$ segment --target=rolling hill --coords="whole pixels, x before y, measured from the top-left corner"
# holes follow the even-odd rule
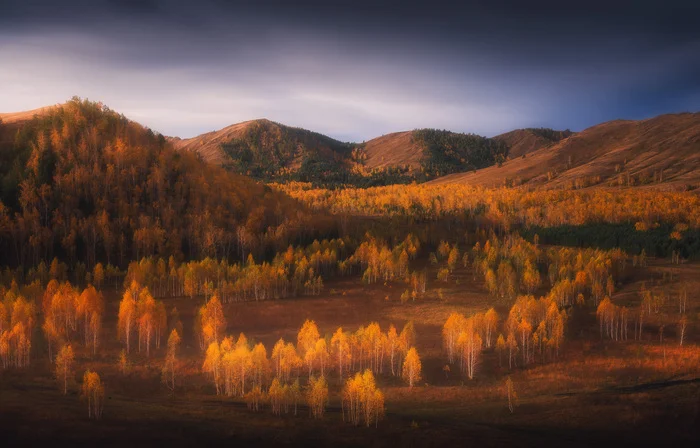
[[[533,187],[562,188],[579,188],[591,186],[639,186],[683,189],[696,188],[700,182],[700,113],[681,113],[664,115],[640,121],[616,120],[597,125],[564,139],[553,145],[540,148],[523,157],[513,158],[499,167],[495,166],[471,172],[451,175],[436,179],[434,183],[467,183],[487,186],[522,185]]]
[[[293,128],[264,119],[260,119],[232,125],[223,129],[188,139],[169,138],[176,148],[200,154],[205,160],[222,165],[236,172],[264,180],[298,180],[315,182],[363,185],[398,183],[414,180],[422,181],[445,174],[486,167],[506,159],[508,147],[505,142],[470,134],[463,134],[431,129],[423,129],[388,134],[360,144],[341,142],[321,134],[298,128]]]
[[[0,233],[15,244],[0,244],[0,262],[36,265],[40,259],[49,259],[55,256],[72,261],[82,261],[91,267],[98,259],[124,266],[129,256],[219,257],[252,252],[257,257],[272,249],[286,248],[291,241],[320,237],[316,230],[332,231],[332,223],[321,215],[312,216],[303,205],[274,189],[201,160],[193,154],[175,150],[164,137],[97,103],[74,99],[65,104],[49,108],[38,115],[28,113],[10,123],[0,123],[0,134],[11,136],[0,145]]]
[[[686,189],[700,184],[700,114],[685,113],[665,115],[641,121],[617,120],[597,125],[578,133],[540,128],[519,129],[490,138],[431,129],[423,129],[387,134],[360,144],[342,142],[318,133],[261,119],[236,124],[189,139],[167,138],[175,149],[198,154],[206,161],[223,166],[231,171],[265,181],[301,180],[320,185],[346,184],[364,186],[427,181],[438,183],[464,182],[488,186],[518,185],[552,188],[579,188],[591,186],[649,186]],[[0,145],[11,145],[22,123],[47,113],[49,107],[25,112],[0,114]]]
[[[403,166],[407,166],[415,170],[420,168],[425,148],[413,140],[413,131],[405,131],[388,134],[378,137],[368,141],[363,145],[363,150],[366,155],[364,165],[371,169]]]
[[[348,163],[351,158],[353,145],[335,140],[324,135],[303,129],[286,126],[266,119],[259,119],[232,125],[219,130],[188,139],[171,138],[174,148],[199,153],[205,160],[222,165],[238,173],[265,180],[273,180],[297,172],[303,180],[310,180],[315,177],[342,177],[349,167]]]
[[[493,138],[506,144],[509,148],[508,156],[512,159],[525,155],[545,147],[551,146],[573,134],[571,131],[556,131],[551,129],[541,128],[527,128],[525,129],[519,129],[512,131],[493,137]]]

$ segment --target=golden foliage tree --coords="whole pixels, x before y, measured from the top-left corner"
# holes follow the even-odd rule
[[[310,376],[308,389],[306,393],[306,401],[312,416],[317,419],[323,418],[328,400],[328,385],[324,376],[322,376],[317,379]]]
[[[179,348],[181,341],[181,339],[176,329],[173,329],[171,332],[167,342],[167,351],[165,361],[162,370],[163,381],[170,390],[174,391],[176,384],[176,377],[179,370],[178,365],[179,364],[178,357]]]
[[[74,363],[74,353],[70,344],[65,344],[60,350],[55,359],[55,375],[63,394],[66,395],[68,388],[68,383],[72,380]]]
[[[357,426],[363,421],[368,428],[373,423],[377,425],[379,420],[383,418],[384,414],[384,396],[382,392],[377,389],[374,376],[370,369],[366,369],[363,373],[357,372],[354,377],[347,380],[344,387],[342,397],[343,419]]]
[[[404,359],[402,371],[402,376],[411,388],[421,379],[421,363],[420,358],[415,348],[416,347],[411,347],[408,351]]]
[[[97,373],[89,370],[84,373],[83,382],[81,389],[81,396],[87,401],[88,407],[88,414],[89,418],[99,420],[102,415],[104,403],[104,387],[100,377]]]

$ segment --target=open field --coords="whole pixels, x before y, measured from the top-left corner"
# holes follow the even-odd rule
[[[279,337],[292,342],[305,318],[316,320],[322,337],[330,334],[339,326],[351,330],[376,320],[384,331],[391,322],[399,328],[411,319],[417,331],[416,346],[423,360],[423,381],[413,390],[387,373],[378,376],[378,385],[386,395],[386,419],[376,428],[354,427],[342,421],[337,373],[330,373],[330,401],[327,417],[320,421],[309,419],[306,406],[299,407],[298,415],[273,416],[267,408],[255,414],[238,399],[218,397],[200,369],[204,357],[194,337],[192,323],[201,299],[165,299],[168,309],[176,305],[185,329],[182,348],[186,374],[182,386],[172,393],[161,384],[160,369],[165,351],[162,347],[148,358],[134,353],[130,372],[122,376],[117,367],[118,351],[123,347],[115,339],[118,295],[109,293],[101,350],[95,357],[78,351],[78,373],[89,367],[101,373],[108,396],[102,421],[96,422],[85,419],[86,408],[73,384],[67,397],[59,393],[38,334],[33,363],[26,371],[4,371],[0,376],[0,428],[16,442],[65,441],[147,445],[159,439],[180,446],[208,441],[274,444],[293,444],[303,439],[306,444],[352,446],[359,444],[420,446],[451,442],[525,446],[559,443],[575,446],[617,442],[641,444],[672,443],[690,447],[700,438],[700,350],[697,330],[691,328],[683,348],[671,332],[661,345],[651,322],[641,341],[614,342],[598,339],[594,310],[587,308],[575,309],[561,356],[557,362],[507,370],[493,350],[485,352],[475,380],[463,379],[456,368],[446,376],[442,369],[446,362],[441,340],[441,326],[453,310],[467,314],[494,306],[503,317],[510,305],[507,300],[492,300],[470,270],[461,269],[448,285],[431,281],[425,298],[401,304],[402,282],[367,287],[356,278],[328,281],[324,295],[273,301],[232,303],[224,306],[229,334],[244,332],[250,341],[263,342],[269,349]],[[700,312],[699,263],[673,265],[653,260],[648,267],[638,269],[613,298],[620,303],[637,301],[640,282],[654,275],[662,285],[664,271],[674,270],[674,282],[690,282],[689,314]],[[509,372],[520,400],[513,414],[508,411],[503,384]]]

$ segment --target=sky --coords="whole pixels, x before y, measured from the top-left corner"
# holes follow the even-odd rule
[[[424,1],[312,0],[200,0],[192,3],[179,0],[118,1],[114,0],[1,0],[0,5],[0,112],[14,112],[64,102],[74,95],[100,102],[167,136],[191,137],[249,119],[263,118],[320,132],[344,141],[364,141],[386,133],[427,127],[492,136],[517,128],[532,127],[579,130],[613,118],[640,119],[666,113],[700,110],[700,2],[589,0],[585,2],[504,0],[448,2],[441,0]]]

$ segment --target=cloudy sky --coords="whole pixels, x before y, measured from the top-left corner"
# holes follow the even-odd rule
[[[619,118],[640,119],[663,113],[700,110],[700,2],[589,0],[576,7],[561,1],[532,1],[510,0],[464,1],[457,7],[445,1],[292,0],[200,0],[189,4],[181,0],[120,1],[114,0],[1,0],[0,5],[0,112],[26,110],[65,101],[74,95],[99,101],[166,135],[189,137],[252,118],[265,118],[318,131],[346,141],[361,141],[390,132],[429,126],[490,136],[522,126],[579,130],[603,121]]]

